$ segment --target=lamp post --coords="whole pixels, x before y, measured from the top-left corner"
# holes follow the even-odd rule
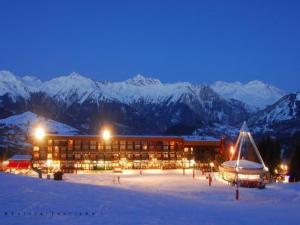
[[[104,141],[107,142],[111,139],[112,135],[111,134],[111,130],[108,128],[103,128],[101,132],[101,136]],[[104,169],[106,169],[106,168],[105,153],[104,156]]]
[[[238,170],[239,170],[237,166],[236,168],[236,200],[239,200],[239,185],[238,174]]]
[[[211,186],[212,182],[212,176],[214,164],[213,162],[210,162],[209,165],[211,169],[210,173],[209,174],[208,181],[209,179],[209,186]]]

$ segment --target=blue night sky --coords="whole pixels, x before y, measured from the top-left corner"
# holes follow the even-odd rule
[[[9,70],[18,75],[34,75],[46,80],[55,76],[67,74],[74,71],[98,80],[108,80],[115,81],[127,79],[139,73],[158,78],[164,82],[187,81],[194,83],[211,83],[218,80],[246,82],[255,79],[271,83],[288,91],[300,91],[300,1],[216,1],[212,0],[202,1],[123,1],[61,1],[30,1],[0,0],[0,70]]]

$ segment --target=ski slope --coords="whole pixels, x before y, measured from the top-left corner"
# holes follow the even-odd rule
[[[208,181],[200,173],[196,172],[196,179],[192,178],[191,171],[186,171],[186,175],[182,175],[182,170],[163,171],[157,170],[148,170],[139,175],[139,171],[128,171],[120,176],[120,184],[117,180],[118,175],[107,172],[91,174],[65,174],[63,182],[18,175],[0,174],[0,224],[10,225],[21,224],[54,224],[61,224],[65,225],[74,224],[100,224],[111,225],[120,224],[133,225],[137,224],[158,225],[166,225],[223,224],[233,225],[238,224],[246,225],[251,224],[271,225],[299,224],[300,216],[298,212],[300,207],[300,184],[273,184],[262,190],[240,188],[240,201],[235,200],[235,189],[214,177],[212,187],[208,187]]]

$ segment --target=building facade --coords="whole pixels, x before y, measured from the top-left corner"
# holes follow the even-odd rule
[[[190,168],[201,162],[203,163],[216,162],[222,154],[222,141],[215,139],[206,140],[199,137],[173,136],[113,136],[108,140],[104,140],[101,136],[93,135],[54,135],[48,134],[41,140],[32,140],[33,149],[32,153],[33,161],[33,167],[49,171],[60,169],[65,172],[73,172],[77,170],[107,170],[119,167],[123,169],[136,169],[159,168],[163,169],[174,168]]]

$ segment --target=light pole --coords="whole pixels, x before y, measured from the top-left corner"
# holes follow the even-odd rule
[[[111,130],[108,128],[103,128],[100,133],[101,136],[104,141],[104,142],[108,142],[111,138]],[[106,164],[105,157],[106,159],[105,154],[104,152],[104,154],[104,168],[106,171]]]
[[[209,186],[211,186],[212,180],[212,176],[214,164],[215,163],[211,162],[209,163],[211,170],[209,174],[208,181],[209,179]]]
[[[238,170],[239,170],[237,166],[236,168],[236,200],[239,200],[239,185],[238,174]]]

